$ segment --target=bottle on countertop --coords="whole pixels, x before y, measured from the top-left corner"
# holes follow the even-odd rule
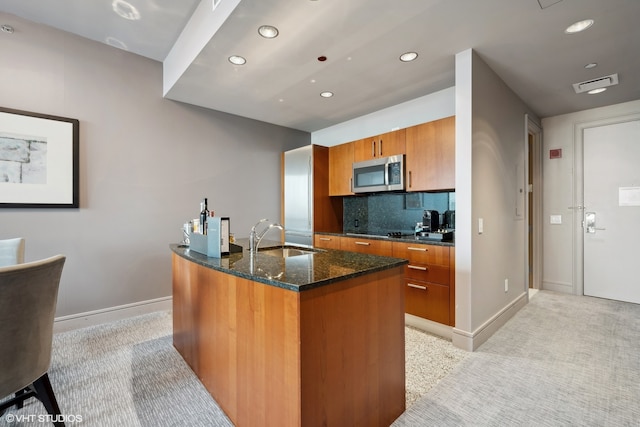
[[[207,198],[204,198],[200,206],[200,225],[201,233],[203,234],[207,234],[207,220],[209,216],[208,208],[207,203]]]

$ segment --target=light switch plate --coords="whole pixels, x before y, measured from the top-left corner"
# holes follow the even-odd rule
[[[562,224],[562,215],[550,215],[550,224]]]

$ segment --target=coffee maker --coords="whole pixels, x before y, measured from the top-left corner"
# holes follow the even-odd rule
[[[444,229],[441,229],[440,218],[438,211],[434,210],[424,210],[422,223],[417,223],[415,233],[415,238],[419,240],[449,241],[453,241],[453,231]]]
[[[422,225],[423,227],[422,231],[427,233],[439,231],[438,230],[440,227],[439,219],[439,215],[438,211],[434,210],[424,210]]]
[[[443,217],[443,222],[442,226],[444,229],[453,230],[455,229],[455,211],[453,210],[448,210],[444,212]]]

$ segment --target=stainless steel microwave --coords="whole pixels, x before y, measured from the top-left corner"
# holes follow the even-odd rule
[[[355,193],[380,192],[389,191],[401,191],[405,189],[404,168],[404,155],[396,155],[388,157],[358,162],[353,162],[352,191]]]

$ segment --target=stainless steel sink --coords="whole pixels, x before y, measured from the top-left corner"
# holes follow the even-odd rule
[[[318,250],[307,248],[284,246],[286,247],[280,247],[259,249],[258,253],[273,256],[286,258],[289,257],[305,255],[312,255],[319,252]]]

